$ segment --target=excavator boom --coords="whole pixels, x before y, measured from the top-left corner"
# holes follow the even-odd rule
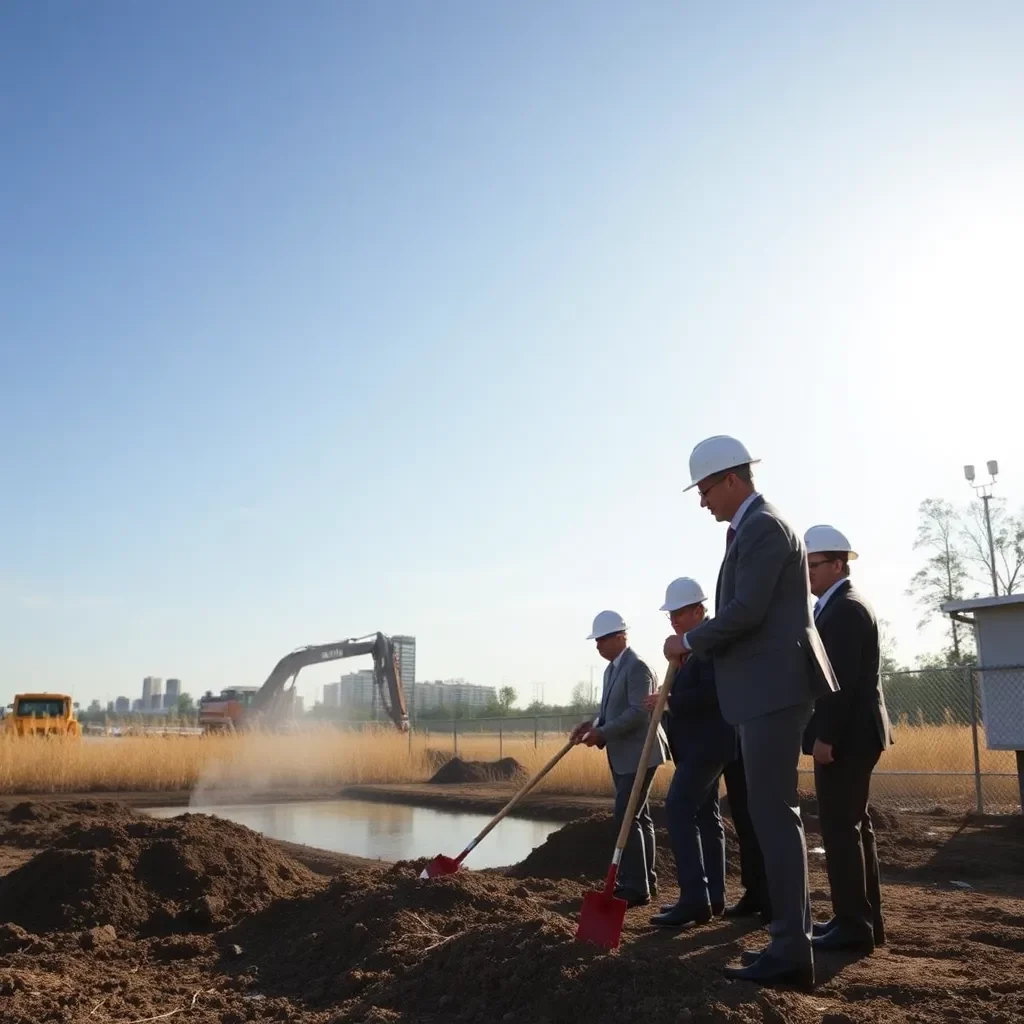
[[[409,721],[404,691],[393,639],[379,632],[366,637],[343,640],[335,643],[298,648],[281,659],[248,704],[244,715],[268,723],[278,723],[288,716],[293,703],[295,681],[302,668],[330,661],[370,654],[373,658],[374,681],[389,716],[399,730],[407,732]]]

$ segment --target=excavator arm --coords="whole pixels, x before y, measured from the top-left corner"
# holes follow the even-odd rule
[[[374,681],[389,716],[399,730],[407,732],[409,725],[408,713],[400,671],[392,639],[380,632],[366,637],[349,639],[330,644],[309,646],[297,649],[281,659],[253,698],[249,710],[255,717],[268,721],[278,720],[286,713],[294,697],[295,682],[301,669],[311,665],[369,654],[373,657]]]

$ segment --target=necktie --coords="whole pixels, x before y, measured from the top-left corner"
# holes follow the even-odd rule
[[[813,614],[815,621],[818,616],[820,610],[821,604],[821,599],[817,599],[814,605]]]
[[[736,532],[734,528],[730,526],[727,531],[726,551],[728,551],[733,541]]]

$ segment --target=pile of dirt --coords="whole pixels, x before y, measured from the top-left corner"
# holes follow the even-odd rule
[[[614,819],[610,813],[598,813],[571,822],[549,835],[545,842],[530,853],[524,860],[508,869],[507,874],[514,878],[573,879],[593,885],[603,880],[609,865],[617,835]],[[667,831],[656,824],[655,833],[656,855],[655,863],[659,884],[670,890],[676,885],[676,868]],[[727,871],[731,874],[738,873],[738,847],[731,821],[725,820]],[[656,823],[664,816],[655,813]]]
[[[247,952],[239,963],[225,957],[224,967],[253,977],[266,995],[284,996],[312,1007],[335,1006],[337,1022],[402,1019],[414,1008],[417,1019],[464,1021],[525,1019],[530,1021],[580,1019],[591,1013],[603,1020],[640,1013],[651,1020],[678,1020],[681,1008],[702,1006],[708,986],[719,982],[713,971],[662,961],[656,968],[645,956],[608,959],[604,951],[575,941],[575,921],[560,910],[574,913],[580,900],[578,887],[550,882],[521,883],[501,876],[464,872],[426,882],[392,872],[372,878],[338,877],[326,892],[311,899],[279,903],[233,930],[227,939]],[[636,992],[652,991],[656,980],[661,996],[637,996]]]
[[[22,847],[41,847],[49,845],[69,827],[89,822],[108,824],[114,822],[126,823],[144,820],[145,816],[116,801],[86,800],[82,801],[24,801],[0,812],[0,844]]]
[[[133,819],[119,820],[116,811],[106,822],[86,820],[66,827],[51,846],[0,880],[0,920],[12,922],[36,933],[112,925],[118,934],[159,934],[212,930],[233,923],[239,916],[260,910],[276,898],[294,896],[324,883],[313,872],[280,852],[262,836],[242,826],[209,816],[188,814],[171,820]]]
[[[454,757],[442,766],[428,781],[434,784],[481,783],[501,781],[525,782],[529,776],[524,767],[513,758],[508,757],[492,762],[467,761]]]

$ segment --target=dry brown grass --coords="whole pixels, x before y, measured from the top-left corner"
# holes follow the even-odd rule
[[[0,794],[38,794],[62,792],[175,791],[197,789],[265,792],[276,789],[322,789],[354,784],[424,781],[431,773],[427,750],[452,751],[450,733],[416,734],[411,739],[390,730],[345,734],[328,727],[291,735],[265,735],[87,738],[77,741],[0,738]],[[973,754],[970,729],[951,724],[940,726],[898,726],[896,744],[883,756],[874,781],[877,801],[907,806],[941,804],[970,807],[974,795]],[[548,793],[602,795],[611,793],[606,757],[602,753],[585,747],[572,750],[539,787]],[[535,747],[533,733],[504,734],[500,742],[501,754],[516,758],[532,773],[564,743],[564,734],[542,733]],[[458,754],[466,759],[493,760],[499,756],[498,735],[477,733],[459,736]],[[983,733],[979,738],[983,773],[1015,773],[1013,753],[985,750]],[[992,805],[1016,801],[1015,778],[985,779],[985,797]],[[658,796],[666,790],[671,772],[659,772],[653,789]],[[950,773],[945,775],[903,774],[887,776],[881,772]]]

